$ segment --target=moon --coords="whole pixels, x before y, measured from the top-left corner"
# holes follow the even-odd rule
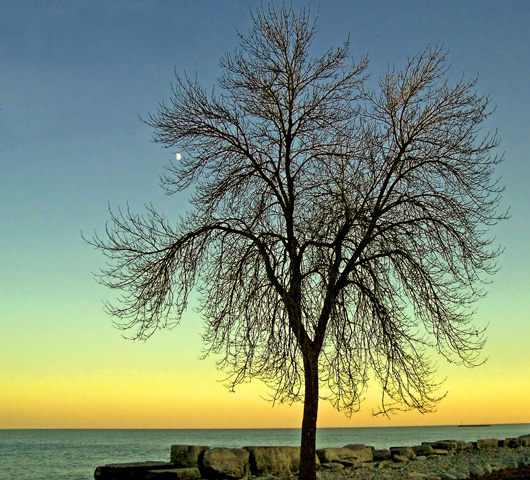
[[[181,160],[182,157],[180,153],[177,152],[175,156],[177,161]]]

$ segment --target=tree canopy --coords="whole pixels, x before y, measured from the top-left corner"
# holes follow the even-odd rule
[[[305,400],[302,450],[304,478],[314,478],[314,433],[319,395],[327,398],[338,408],[351,413],[358,409],[368,378],[377,379],[382,392],[381,411],[402,407],[429,411],[438,401],[429,350],[433,349],[449,360],[474,366],[485,338],[471,323],[475,301],[483,295],[483,284],[495,270],[499,252],[487,231],[506,215],[497,212],[502,191],[494,170],[503,157],[496,154],[497,138],[480,130],[491,111],[489,99],[476,92],[476,79],[449,81],[446,51],[434,44],[410,58],[402,69],[390,68],[373,90],[366,85],[368,58],[351,61],[349,41],[314,58],[310,53],[317,26],[308,13],[271,7],[255,11],[253,27],[235,52],[222,57],[218,90],[208,94],[196,79],[177,75],[170,100],[148,118],[157,142],[182,152],[182,159],[169,165],[162,182],[169,194],[191,188],[190,209],[175,224],[150,205],[143,215],[126,210],[113,211],[104,236],[95,235],[92,241],[110,260],[99,281],[123,294],[118,303],[107,307],[123,328],[134,330],[138,339],[150,336],[157,328],[180,321],[193,288],[199,292],[207,350],[218,354],[230,388],[257,376],[269,386],[276,402]]]

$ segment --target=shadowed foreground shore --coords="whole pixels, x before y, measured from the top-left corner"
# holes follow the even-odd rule
[[[530,480],[530,466],[526,467],[516,468],[509,468],[495,472],[493,472],[475,477],[473,478],[476,480]],[[340,475],[337,475],[337,479],[346,478]]]
[[[508,479],[517,480],[530,479],[530,446],[521,446],[513,449],[507,448],[491,448],[479,450],[453,452],[445,455],[427,458],[420,461],[416,459],[399,463],[380,462],[379,464],[369,464],[355,468],[346,468],[334,470],[320,470],[318,474],[319,480],[463,480],[467,479],[488,480],[499,480]]]
[[[514,469],[511,468],[496,472],[494,472],[477,477],[477,479],[482,480],[530,480],[530,465],[529,467],[525,467]]]

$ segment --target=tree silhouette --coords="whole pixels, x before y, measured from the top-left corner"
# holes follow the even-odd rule
[[[506,215],[497,213],[501,190],[493,170],[501,158],[492,152],[499,143],[494,135],[480,135],[480,126],[490,113],[488,98],[476,94],[476,80],[461,80],[452,85],[447,78],[446,53],[435,45],[410,58],[402,70],[389,69],[374,92],[365,86],[366,57],[354,64],[349,58],[349,42],[314,58],[309,52],[317,28],[309,13],[271,7],[255,11],[251,33],[241,37],[241,48],[221,59],[220,92],[208,94],[195,79],[177,76],[170,101],[148,118],[156,140],[167,147],[178,146],[182,159],[169,165],[162,182],[169,194],[192,188],[190,210],[175,225],[151,206],[140,216],[127,209],[112,213],[105,234],[91,240],[110,260],[98,280],[124,295],[107,309],[124,329],[133,329],[137,338],[148,338],[157,328],[179,323],[193,288],[199,292],[207,351],[220,355],[220,367],[229,373],[229,388],[258,376],[271,388],[275,402],[303,401],[300,478],[314,480],[316,427],[319,398],[328,398],[336,408],[352,413],[358,408],[369,377],[378,380],[382,392],[381,413],[398,407],[430,411],[438,400],[433,364],[425,352],[428,346],[452,361],[475,365],[485,337],[471,325],[474,302],[483,295],[482,285],[495,270],[498,253],[486,231]]]

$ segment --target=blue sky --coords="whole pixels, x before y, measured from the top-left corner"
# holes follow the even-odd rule
[[[25,1],[0,1],[0,266],[0,426],[129,425],[124,413],[122,424],[102,421],[115,411],[129,387],[131,399],[154,377],[174,388],[185,379],[199,391],[206,389],[201,401],[208,408],[229,398],[215,380],[222,377],[209,362],[198,361],[200,324],[192,312],[173,332],[163,332],[145,344],[125,341],[102,310],[101,300],[109,295],[90,275],[103,264],[102,256],[82,241],[80,234],[103,229],[110,206],[130,204],[137,212],[150,202],[174,219],[187,208],[185,196],[167,197],[159,186],[159,176],[175,152],[151,143],[152,130],[140,120],[155,112],[160,101],[169,98],[174,71],[196,75],[206,88],[213,85],[219,72],[219,58],[239,44],[236,29],[245,34],[251,24],[250,9],[262,3],[257,1]],[[449,51],[452,78],[479,76],[478,92],[490,95],[496,108],[486,127],[498,131],[506,161],[498,168],[506,188],[503,205],[511,208],[512,219],[501,224],[494,232],[506,250],[487,298],[478,304],[477,324],[489,324],[488,363],[476,371],[441,369],[450,373],[449,390],[455,392],[453,398],[466,398],[461,385],[477,380],[477,388],[511,391],[498,402],[510,403],[510,395],[530,394],[529,314],[530,310],[528,240],[530,236],[529,195],[530,57],[530,3],[525,1],[335,1],[317,2],[292,1],[295,7],[308,6],[319,15],[315,54],[342,43],[350,35],[353,58],[369,53],[374,82],[390,64],[398,66],[430,43],[442,43]],[[84,400],[100,404],[100,415],[84,421],[76,405]],[[258,398],[255,417],[269,419],[273,425],[276,412]],[[108,399],[103,392],[94,400],[88,391],[105,388],[102,378],[110,384],[124,382],[118,394],[109,387]],[[160,410],[149,425],[184,426],[177,416],[169,421]],[[140,404],[131,403],[128,415],[160,399],[138,396]],[[237,402],[254,402],[254,391],[241,394]],[[67,408],[59,401],[68,390],[73,396]],[[447,417],[432,417],[426,423],[443,423]],[[530,423],[528,410],[516,418]],[[330,413],[330,425],[343,424]],[[16,406],[34,404],[35,411]],[[166,404],[185,400],[171,397]]]

